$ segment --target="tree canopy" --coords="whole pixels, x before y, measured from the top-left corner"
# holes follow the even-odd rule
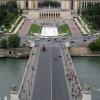
[[[88,4],[87,9],[81,11],[82,16],[90,23],[92,24],[95,29],[100,29],[100,3],[98,3],[94,5],[90,4]]]
[[[20,37],[16,34],[12,34],[14,35],[10,35],[8,38],[8,46],[12,48],[16,48],[20,46]]]
[[[19,15],[19,11],[18,13],[16,2],[8,2],[7,4],[1,5],[0,6],[0,26],[3,25],[4,25],[8,28],[10,28],[11,24],[12,21],[13,23],[13,21],[16,17],[17,16]]]
[[[2,39],[0,42],[0,47],[6,49],[7,47],[7,40],[6,39]]]
[[[99,38],[95,41],[91,42],[88,46],[90,50],[95,51],[100,51],[100,38]]]
[[[88,4],[87,9],[83,10],[82,11],[82,15],[86,15],[84,16],[89,15],[94,15],[92,16],[96,15],[100,15],[100,3],[98,3],[94,5],[90,4]]]
[[[62,5],[57,1],[52,1],[46,0],[48,1],[41,2],[37,5],[40,7],[50,7],[48,6],[53,7],[60,7]]]

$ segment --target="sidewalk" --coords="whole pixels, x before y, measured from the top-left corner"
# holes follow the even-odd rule
[[[71,94],[71,100],[82,100],[83,95],[82,92],[79,80],[78,79],[76,72],[74,68],[74,67],[70,54],[68,50],[68,48],[64,47],[62,47],[62,50],[63,60],[65,64],[64,68],[66,77],[68,81],[69,85],[69,87]]]
[[[28,33],[32,23],[32,20],[28,19],[25,19],[24,23],[22,27],[19,32],[19,36],[22,37],[26,36]]]
[[[76,17],[75,19],[74,19],[77,25],[80,29],[83,34],[88,34],[82,26],[77,19]]]
[[[81,31],[74,21],[73,19],[68,19],[70,20],[67,20],[68,25],[72,34],[72,36],[81,36],[81,34],[82,36]]]

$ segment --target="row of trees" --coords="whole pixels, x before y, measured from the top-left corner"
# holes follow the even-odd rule
[[[10,48],[16,48],[20,46],[20,37],[16,34],[12,35],[10,35],[7,39],[5,38],[1,39],[0,43],[0,47],[5,49],[9,47]]]
[[[81,14],[82,12],[82,15],[86,16],[87,15],[91,16],[94,15],[92,16],[96,15],[100,15],[100,3],[98,3],[94,5],[90,4],[87,5],[87,9],[83,10],[82,10]]]
[[[100,29],[100,3],[98,3],[94,5],[90,4],[88,4],[87,9],[81,11],[82,16],[84,17],[86,21],[87,21],[94,26],[95,29]]]
[[[45,1],[41,2],[37,5],[40,7],[50,7],[48,6],[53,7],[60,7],[62,5],[57,1]]]
[[[2,26],[2,25],[6,27],[6,28],[10,28],[11,26],[11,25],[16,18],[19,14],[19,10],[18,12],[16,2],[8,2],[7,4],[3,5],[0,6],[0,26]]]

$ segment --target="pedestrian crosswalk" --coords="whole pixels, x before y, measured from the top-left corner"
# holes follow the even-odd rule
[[[60,47],[61,43],[57,42],[40,42],[41,47],[42,46],[45,45],[47,47]]]

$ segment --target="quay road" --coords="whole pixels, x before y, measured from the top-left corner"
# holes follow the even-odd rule
[[[39,58],[38,61],[37,70],[35,82],[33,90],[33,93],[32,100],[70,100],[68,88],[67,82],[65,77],[63,63],[61,55],[60,47],[51,47],[49,46],[47,47],[45,52],[42,51],[42,47],[40,50]]]
[[[67,43],[65,42],[70,43],[70,45],[71,47],[76,46],[81,46],[79,45],[83,46],[87,46],[90,42],[94,41],[98,38],[100,37],[100,34],[94,34],[96,35],[92,35],[78,36],[66,36],[62,37],[64,36],[60,37],[47,37],[49,38],[43,37],[45,38],[39,37],[35,37],[35,38],[31,36],[32,37],[28,36],[21,39],[22,40],[21,44],[25,44],[28,45],[30,41],[31,42],[52,42],[50,41],[58,43],[57,42]]]

